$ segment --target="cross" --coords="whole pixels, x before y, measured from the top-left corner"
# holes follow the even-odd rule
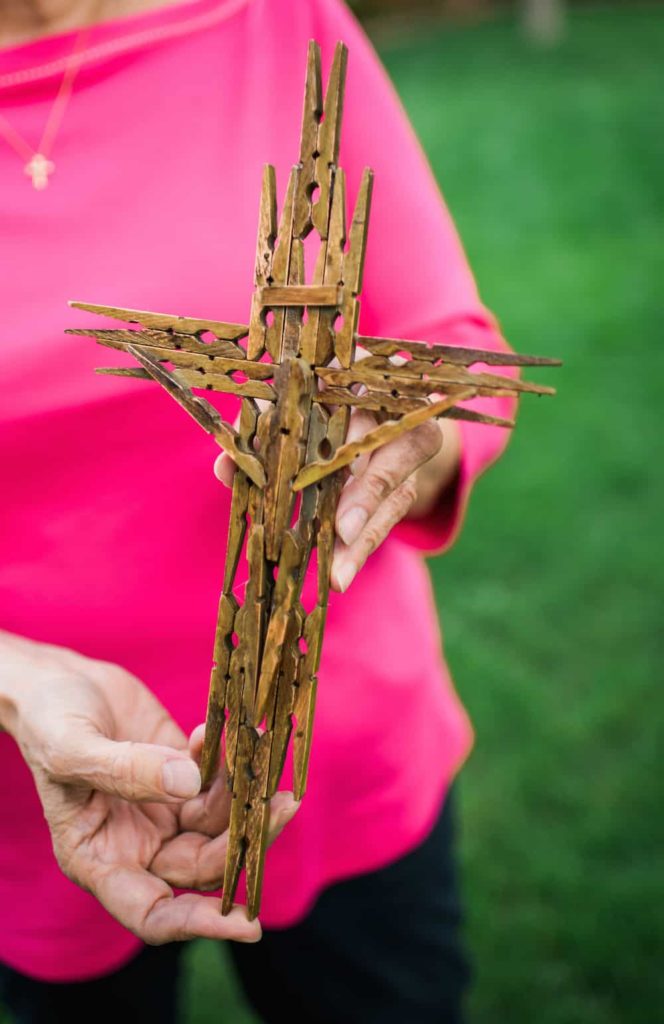
[[[53,173],[55,169],[55,164],[40,153],[35,153],[30,160],[25,166],[24,170],[26,174],[31,177],[33,187],[37,190],[42,190],[46,188],[49,182],[49,175]]]
[[[344,171],[337,165],[347,54],[344,44],[337,45],[323,103],[319,47],[309,44],[299,161],[291,173],[280,219],[277,215],[275,170],[267,164],[262,179],[253,299],[248,325],[73,302],[71,306],[135,325],[116,329],[70,330],[129,354],[139,367],[103,369],[98,372],[156,381],[233,457],[238,467],[234,478],[225,568],[215,639],[201,770],[204,785],[208,785],[222,759],[232,799],[221,913],[230,912],[242,868],[246,869],[248,916],[254,918],[259,910],[271,796],[275,795],[291,742],[294,796],[300,800],[305,789],[334,541],[335,512],[344,478],[342,472],[359,454],[371,452],[431,417],[441,416],[508,427],[514,422],[470,410],[459,403],[476,396],[552,394],[552,389],[486,371],[471,372],[474,363],[496,366],[560,365],[554,360],[358,334],[359,304],[372,189],[372,171],[364,171],[350,225],[347,230]],[[237,430],[196,390],[229,393],[243,399]],[[351,411],[359,407],[375,412],[378,424],[360,440],[345,442]],[[318,254],[311,283],[305,282],[303,241],[313,231],[318,237]],[[302,602],[303,580],[316,552],[316,602],[306,609]],[[249,577],[241,604],[233,591],[243,548]],[[369,352],[367,359],[355,360],[357,345]]]

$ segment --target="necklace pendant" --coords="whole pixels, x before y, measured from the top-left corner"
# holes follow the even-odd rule
[[[25,174],[31,177],[33,187],[37,190],[42,190],[46,188],[49,182],[49,175],[55,171],[55,164],[40,153],[36,153],[24,167]]]

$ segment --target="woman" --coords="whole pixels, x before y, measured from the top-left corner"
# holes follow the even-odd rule
[[[320,41],[326,68],[338,37],[351,50],[341,157],[352,197],[365,163],[377,172],[360,323],[362,332],[487,347],[504,344],[480,301],[448,214],[391,88],[364,36],[340,0],[199,0],[195,2],[52,0],[0,1],[1,358],[0,453],[3,528],[0,532],[0,718],[0,800],[5,824],[0,849],[1,956],[4,997],[20,1021],[70,1020],[100,1004],[131,1019],[173,1020],[178,946],[142,948],[200,936],[240,940],[231,947],[250,999],[266,1021],[347,1022],[457,1021],[466,972],[459,950],[447,791],[470,745],[470,729],[441,658],[436,616],[422,553],[443,550],[457,535],[472,481],[500,453],[505,437],[493,428],[447,421],[426,426],[374,454],[345,488],[337,517],[338,538],[307,800],[268,856],[261,928],[238,908],[222,919],[218,899],[171,889],[215,888],[223,872],[227,804],[221,780],[201,796],[197,762],[223,550],[230,495],[211,478],[208,446],[180,410],[149,384],[93,375],[100,354],[88,340],[62,336],[63,327],[80,324],[64,305],[69,297],[243,322],[249,309],[258,192],[263,161],[275,162],[281,194],[296,152],[307,39]],[[298,809],[286,792],[273,802],[274,835]],[[230,419],[236,409],[230,397],[221,410]],[[367,430],[368,420],[356,417],[353,431]],[[498,400],[491,411],[509,412],[509,402]]]

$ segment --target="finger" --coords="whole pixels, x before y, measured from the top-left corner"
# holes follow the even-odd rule
[[[336,516],[336,531],[343,544],[350,546],[356,541],[367,524],[377,511],[380,505],[422,465],[435,455],[442,443],[442,434],[439,424],[432,421],[424,423],[374,452],[364,472],[359,478],[351,479],[341,494]]]
[[[188,743],[190,756],[195,760],[198,761],[201,755],[204,741],[206,724],[205,723],[201,723],[193,729],[189,737]]]
[[[270,820],[268,830],[268,847],[272,844],[281,833],[289,822],[294,818],[300,807],[301,801],[295,800],[293,792],[288,791],[283,791],[275,794],[270,803]]]
[[[218,771],[210,786],[194,798],[184,803],[179,810],[179,823],[181,831],[192,831],[205,834],[211,837],[217,836],[226,830],[229,824],[232,795],[228,787],[222,763],[222,769]],[[199,761],[205,733],[205,724],[197,726],[192,732],[189,741],[189,750],[194,760]]]
[[[226,783],[225,772],[218,772],[208,788],[183,804],[179,811],[179,828],[184,832],[192,831],[213,837],[219,835],[227,829],[229,824],[232,796]],[[193,730],[189,738],[189,755],[199,764],[205,735],[206,724],[202,723]]]
[[[236,906],[226,917],[221,915],[221,903],[219,899],[192,894],[175,896],[167,882],[140,868],[114,864],[95,880],[93,891],[99,900],[114,917],[146,943],[156,945],[174,941],[183,941],[199,937],[221,940],[226,939],[255,943],[262,936],[259,921],[248,921],[244,909]]]
[[[336,544],[331,573],[331,584],[334,590],[345,592],[368,558],[385,539],[394,526],[407,514],[415,499],[417,492],[414,477],[412,476],[397,487],[382,503],[351,545],[345,545],[341,542]]]
[[[232,797],[223,774],[217,774],[208,788],[183,804],[179,812],[179,823],[181,831],[192,831],[214,837],[225,831],[229,825]]]
[[[369,431],[376,427],[377,421],[374,415],[366,410],[362,409],[358,409],[353,411],[349,421],[346,442],[352,442],[360,439],[366,435]],[[369,464],[371,456],[370,453],[363,453],[356,458],[351,462],[349,467],[352,477],[359,477],[364,473]]]
[[[233,479],[237,468],[235,463],[231,456],[223,451],[215,460],[213,470],[216,477],[228,488],[232,488],[233,484]]]
[[[213,838],[196,832],[183,832],[164,844],[151,863],[150,870],[171,885],[178,888],[191,888],[203,891],[219,889],[222,885],[228,844],[228,829],[223,834]],[[268,830],[268,844],[270,846],[299,809],[299,802],[295,801],[292,793],[277,793],[270,803],[270,820]]]
[[[115,742],[91,730],[86,731],[79,728],[75,736],[68,733],[47,756],[44,768],[52,781],[84,786],[133,801],[166,801],[192,798],[200,791],[201,779],[198,766],[186,753],[169,747],[128,741]]]

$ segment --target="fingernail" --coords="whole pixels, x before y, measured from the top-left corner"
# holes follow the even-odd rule
[[[356,574],[356,569],[351,563],[345,562],[336,570],[336,577],[337,583],[341,592],[345,592],[350,586]]]
[[[232,480],[234,473],[234,466],[226,453],[222,453],[215,460],[213,468],[214,474],[221,483],[228,488],[232,487]]]
[[[165,763],[162,769],[162,780],[164,789],[168,795],[179,798],[188,798],[197,795],[201,786],[201,779],[199,769],[192,760],[175,759]]]
[[[368,514],[364,508],[356,506],[351,508],[341,516],[337,530],[338,534],[343,542],[347,545],[352,544],[357,538],[368,519]]]

